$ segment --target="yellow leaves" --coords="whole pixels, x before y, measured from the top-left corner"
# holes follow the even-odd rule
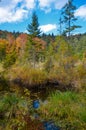
[[[73,53],[73,49],[71,45],[68,45],[70,44],[66,42],[63,37],[60,36],[56,38],[56,41],[54,45],[53,43],[53,48],[57,48],[57,51],[53,57],[54,58],[56,58],[53,61],[53,66],[50,71],[49,76],[49,77],[53,77],[51,79],[53,80],[55,78],[58,80],[56,81],[60,81],[58,82],[66,86],[68,85],[72,85],[69,87],[73,86],[71,87],[77,87],[75,86],[79,87],[77,89],[83,86],[86,86],[85,84],[86,84],[85,80],[86,78],[86,70],[85,55],[82,60],[81,62],[79,55],[78,57],[78,55]]]
[[[8,44],[7,40],[3,39],[0,38],[0,45],[4,45],[3,44],[7,45]]]
[[[6,43],[7,45],[6,40],[0,39],[0,60],[2,60],[6,53]]]
[[[62,54],[63,55],[66,53],[68,53],[69,47],[68,43],[66,42],[62,36],[58,36],[56,39],[56,45],[58,49],[58,53]]]
[[[30,91],[29,90],[25,88],[24,90],[25,96],[26,96],[30,97]]]
[[[75,82],[74,83],[78,90],[78,87],[81,91],[82,88],[86,89],[86,68],[85,64],[82,63],[84,62],[79,62],[75,67],[75,75],[74,73]]]

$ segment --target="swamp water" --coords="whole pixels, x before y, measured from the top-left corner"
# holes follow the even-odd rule
[[[42,90],[38,92],[35,93],[39,96],[36,96],[40,99],[35,99],[34,97],[33,103],[33,107],[34,109],[38,109],[40,106],[40,101],[43,106],[43,104],[46,105],[48,101],[47,99],[46,101],[46,99],[48,95],[51,91],[51,89],[47,90],[48,91],[44,90],[46,91],[43,90],[42,92]],[[39,118],[43,124],[44,128],[44,130],[60,130],[60,128],[56,126],[52,120],[50,121],[46,121],[42,119],[40,119],[40,117],[38,113],[34,113],[34,115],[32,115],[36,118]],[[53,91],[55,91],[54,89]],[[34,95],[33,94],[33,96],[34,96]]]
[[[43,128],[45,130],[60,130],[60,128],[56,126],[52,120],[52,119],[48,121],[49,120],[44,121],[46,120],[40,118],[40,116],[37,112],[37,110],[40,106],[41,108],[41,105],[45,104],[46,105],[48,101],[47,98],[50,93],[55,91],[56,89],[57,88],[46,87],[42,89],[34,89],[30,90],[30,97],[32,101],[32,106],[34,110],[34,111],[33,115],[32,115],[35,120],[40,120],[41,124],[42,122]],[[12,93],[15,92],[19,93],[23,95],[23,91],[24,92],[22,87],[19,86],[14,84],[10,84],[10,90]]]
[[[40,106],[44,104],[45,106],[48,102],[47,97],[48,97],[50,93],[55,92],[53,91],[57,90],[57,88],[45,87],[47,88],[40,89],[36,88],[38,89],[34,89],[30,90],[30,97],[32,101],[32,106],[34,110],[34,114],[32,115],[34,119],[39,120],[40,120],[43,125],[44,130],[60,130],[60,128],[56,126],[52,120],[52,119],[48,121],[49,120],[45,121],[45,120],[40,118],[40,116],[37,112],[37,110]],[[17,86],[18,89],[18,86],[21,91],[22,94],[22,90],[20,86],[14,85],[15,90]]]
[[[40,119],[40,115],[37,113],[37,109],[41,106],[42,103],[42,105],[45,104],[46,105],[48,101],[47,98],[50,93],[55,91],[57,88],[52,87],[54,88],[52,88],[48,86],[47,88],[47,86],[42,89],[37,89],[39,88],[30,90],[29,89],[30,93],[30,98],[32,101],[32,107],[34,110],[34,112],[32,116],[33,116],[36,121],[37,119],[40,120],[40,121],[43,125],[44,130],[60,130],[60,128],[56,126],[52,120],[52,119],[48,121],[49,120],[45,121],[44,119]],[[11,94],[16,92],[17,93],[21,95],[23,95],[24,91],[23,87],[17,85],[13,83],[9,83],[11,84],[8,86],[7,85],[7,83],[3,83],[5,82],[1,80],[2,82],[0,82],[1,84],[6,84],[4,86],[2,85],[4,87],[6,86],[8,87],[6,88],[11,88],[7,91],[11,93]]]

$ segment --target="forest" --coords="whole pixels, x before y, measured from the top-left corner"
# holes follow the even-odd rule
[[[77,28],[81,28],[81,25],[75,25],[77,20],[74,15],[75,5],[74,7],[71,0],[69,0],[67,4],[64,7],[62,11],[61,16],[59,20],[59,34],[57,35],[51,34],[47,34],[40,31],[38,17],[35,11],[32,15],[32,19],[31,23],[26,26],[28,33],[18,32],[11,32],[0,30],[0,130],[86,130],[86,33],[75,34],[71,33]],[[43,124],[45,121],[49,123],[50,121],[54,121],[55,129],[53,125],[49,128]],[[34,101],[38,101],[40,106],[35,109],[33,106]]]

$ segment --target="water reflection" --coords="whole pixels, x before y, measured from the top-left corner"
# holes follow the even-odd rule
[[[46,130],[60,130],[60,128],[55,125],[53,121],[48,121],[46,122],[47,121],[43,122],[44,128]]]

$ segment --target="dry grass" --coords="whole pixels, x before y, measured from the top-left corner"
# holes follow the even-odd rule
[[[4,69],[3,70],[3,65],[4,64],[0,63],[0,71],[1,73]]]

